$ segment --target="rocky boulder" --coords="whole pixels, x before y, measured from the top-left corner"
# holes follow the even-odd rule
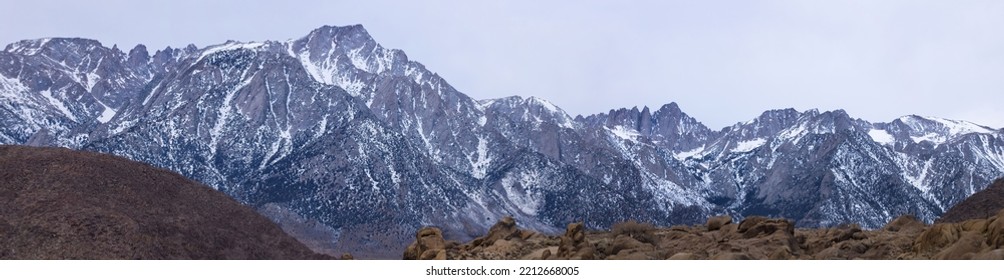
[[[711,218],[707,220],[706,225],[708,231],[715,231],[721,229],[725,225],[732,223],[732,217],[727,215],[717,216]]]
[[[557,257],[561,259],[584,260],[593,259],[594,257],[595,247],[588,243],[585,238],[584,225],[580,222],[567,225],[565,234],[560,237],[560,244],[559,244]]]
[[[960,231],[958,225],[947,223],[943,223],[939,224],[935,224],[920,234],[916,239],[913,246],[915,252],[920,253],[927,253],[938,250],[955,242],[960,239]]]
[[[472,241],[472,245],[485,247],[493,245],[496,241],[503,240],[509,240],[515,238],[523,239],[523,233],[517,228],[515,220],[510,216],[506,216],[490,228],[488,234],[485,236],[477,238]]]
[[[995,217],[988,219],[986,231],[986,243],[991,247],[995,249],[999,249],[1004,246],[1004,210],[1000,210]]]
[[[784,219],[768,219],[764,217],[754,216],[743,220],[739,225],[738,232],[742,234],[743,238],[754,238],[754,237],[770,235],[777,233],[789,236],[794,236],[794,225],[791,221]]]
[[[898,217],[891,221],[885,226],[881,230],[896,232],[905,231],[919,231],[923,230],[926,225],[922,222],[918,220],[915,216],[909,215],[904,215],[899,217]]]
[[[404,260],[446,260],[446,243],[443,237],[442,232],[439,228],[433,227],[424,227],[417,231],[416,236],[416,240],[408,246],[404,253]]]

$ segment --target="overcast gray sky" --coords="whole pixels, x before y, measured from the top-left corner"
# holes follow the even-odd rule
[[[0,43],[5,44],[21,39],[60,36],[93,38],[126,50],[139,42],[153,50],[195,44],[202,47],[232,39],[242,41],[283,40],[302,37],[318,26],[361,24],[385,47],[399,49],[444,77],[459,90],[477,99],[519,95],[546,98],[573,115],[598,113],[621,107],[657,107],[675,100],[685,112],[715,129],[753,118],[766,109],[846,109],[852,116],[872,121],[888,121],[908,113],[967,120],[997,128],[1004,127],[1004,5],[1004,1],[282,1],[259,3],[252,1],[5,1],[0,15]]]

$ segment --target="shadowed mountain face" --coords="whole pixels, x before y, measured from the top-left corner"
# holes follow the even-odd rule
[[[15,146],[0,146],[0,258],[5,259],[314,259],[327,257],[316,253],[286,234],[276,225],[250,208],[243,206],[224,194],[172,172],[115,156],[57,148],[39,148]]]
[[[423,225],[440,225],[446,238],[470,240],[508,214],[538,232],[558,233],[570,222],[582,221],[588,229],[608,228],[619,221],[634,219],[664,226],[701,223],[709,215],[785,217],[806,228],[859,222],[863,228],[878,228],[899,215],[910,214],[931,223],[944,211],[1004,175],[1004,132],[968,122],[910,115],[885,123],[875,123],[853,118],[844,111],[769,110],[756,118],[717,130],[705,126],[674,103],[655,108],[614,109],[602,114],[572,117],[545,99],[515,96],[477,101],[452,87],[445,79],[400,51],[384,48],[361,26],[324,26],[290,41],[232,42],[205,47],[168,48],[151,53],[139,45],[127,53],[92,40],[72,38],[26,40],[9,44],[0,55],[0,143],[66,147],[114,154],[174,171],[204,183],[259,211],[315,250],[332,254],[349,251],[362,258],[393,258]]]

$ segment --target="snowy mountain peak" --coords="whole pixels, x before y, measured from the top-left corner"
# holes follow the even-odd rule
[[[793,108],[786,108],[784,109],[779,109],[769,110],[762,113],[757,119],[763,121],[768,120],[787,119],[796,118],[802,114]]]
[[[621,132],[632,129],[636,134],[650,139],[659,145],[670,149],[675,152],[688,151],[701,146],[708,140],[714,137],[716,133],[708,128],[698,121],[680,110],[676,103],[670,103],[662,106],[659,110],[652,112],[646,107],[640,110],[636,107],[610,110],[609,113],[592,115],[585,117],[577,117],[577,121],[588,126],[603,126]]]
[[[393,50],[387,50],[380,46],[374,39],[365,29],[362,25],[352,25],[348,26],[324,26],[314,30],[304,37],[291,42],[291,49],[298,52],[309,51],[311,60],[332,60],[344,55],[357,68],[373,73],[382,71],[371,71],[370,66],[366,60],[367,56],[375,52],[385,52],[393,53]]]
[[[235,50],[242,49],[246,49],[254,51],[258,50],[266,46],[268,43],[258,42],[245,42],[229,41],[223,44],[210,46],[205,48],[200,55],[195,61],[201,61],[206,57],[215,53]]]
[[[564,113],[564,111],[559,109],[558,107],[548,101],[544,99],[533,96],[530,96],[525,100],[529,103],[535,104],[543,107],[546,109],[551,112],[558,113]]]
[[[679,106],[676,102],[670,102],[670,103],[662,105],[658,111],[671,112],[679,113],[682,112]]]
[[[364,27],[360,24],[354,24],[356,25],[338,26],[334,26],[326,25],[318,28],[310,32],[307,37],[313,40],[321,40],[345,42],[364,43],[374,41],[372,37]]]
[[[943,128],[947,129],[949,134],[955,135],[959,135],[973,133],[991,134],[995,132],[992,128],[966,121],[953,120],[935,117],[922,117],[914,115],[901,117],[900,120],[916,128],[922,128],[925,121],[932,121],[940,124]]]
[[[501,115],[507,115],[515,118],[521,121],[529,122],[535,125],[539,125],[543,123],[552,123],[564,128],[571,129],[575,127],[573,119],[561,109],[548,101],[540,98],[531,96],[526,98],[519,96],[511,96],[502,98],[482,100],[477,102],[479,108],[483,111]]]
[[[756,139],[772,138],[781,131],[793,126],[799,121],[803,114],[793,109],[789,108],[787,109],[782,109],[765,111],[759,116],[751,120],[733,125],[722,129],[721,133],[728,136],[722,136],[732,138],[738,141],[744,141]],[[806,118],[801,121],[807,121],[812,118]]]
[[[991,128],[966,121],[953,120],[934,117],[925,117],[914,115],[909,115],[897,119],[887,125],[904,137],[908,137],[915,143],[929,142],[937,146],[971,133],[984,134],[997,134],[999,133]]]
[[[107,49],[97,40],[80,38],[68,38],[56,37],[54,38],[45,38],[29,40],[24,40],[9,44],[5,49],[7,52],[29,56],[38,55],[40,52],[50,56],[56,56],[51,58],[55,60],[61,60],[59,54],[74,53],[88,53],[100,49]],[[106,50],[112,51],[113,49]]]
[[[41,39],[28,40],[24,40],[12,43],[7,45],[4,50],[6,52],[15,53],[25,55],[34,55],[38,53],[52,38],[39,38]]]
[[[313,30],[307,36],[287,42],[287,54],[298,59],[307,71],[316,81],[326,84],[339,86],[354,96],[363,98],[371,105],[375,88],[370,85],[378,76],[408,77],[420,85],[427,83],[439,87],[445,85],[436,75],[426,70],[420,64],[410,61],[403,51],[385,48],[376,43],[361,25],[340,27],[327,26]]]
[[[128,60],[134,67],[148,63],[151,57],[145,45],[141,44],[138,44],[128,52]]]

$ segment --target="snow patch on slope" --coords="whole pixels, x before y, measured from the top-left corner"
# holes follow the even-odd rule
[[[885,145],[889,145],[894,143],[895,141],[894,137],[885,130],[871,129],[868,133],[872,140],[878,143]]]
[[[530,96],[527,100],[543,107],[551,113],[563,113],[563,111],[560,111],[556,106],[549,102],[543,99],[538,98],[534,96]]]
[[[209,47],[203,51],[196,61],[200,61],[207,56],[219,52],[241,49],[249,49],[253,50],[265,46],[265,43],[259,42],[250,42],[246,43],[236,42],[227,43],[220,45]]]
[[[605,129],[609,131],[612,135],[625,140],[632,141],[637,141],[637,137],[640,137],[640,134],[636,131],[631,129],[627,129],[621,125],[618,125],[613,127],[605,127]]]
[[[921,136],[911,136],[912,141],[916,143],[926,142],[924,141],[930,142],[936,145],[939,145],[949,140],[948,138],[942,135],[931,132],[933,133],[928,133]]]
[[[50,104],[61,112],[66,116],[75,122],[77,121],[76,116],[67,108],[63,102],[53,97],[51,91],[47,90],[44,90],[39,93],[48,100]]]
[[[935,117],[923,117],[911,115],[899,118],[899,120],[909,126],[912,131],[911,139],[916,143],[927,141],[936,145],[940,145],[951,140],[964,135],[972,133],[987,134],[997,134],[996,130],[967,121],[953,120]]]
[[[672,211],[672,205],[700,206],[705,209],[707,205],[706,200],[698,192],[693,189],[688,189],[668,180],[663,179],[649,172],[645,172],[644,176],[645,180],[643,184],[647,188],[653,190],[653,194],[660,202],[664,202],[659,205],[663,211]]]
[[[520,174],[509,173],[501,180],[501,184],[506,194],[506,196],[521,212],[532,215],[536,213],[544,203],[535,190],[541,185],[541,176],[537,170],[530,170],[525,172],[520,172]]]
[[[100,78],[100,76],[94,73],[87,73],[86,76],[86,91],[91,92],[94,86],[98,81]]]
[[[777,138],[776,136],[776,141],[787,142],[789,141],[794,142],[797,144],[803,136],[805,136],[808,132],[808,128],[806,122],[802,122],[797,126],[793,126],[783,130],[779,132]]]
[[[682,161],[688,158],[695,157],[702,154],[705,150],[705,146],[703,145],[700,147],[698,147],[688,151],[682,151],[675,154],[674,153],[674,157],[678,160]]]
[[[221,133],[224,127],[229,120],[231,112],[233,111],[233,105],[231,104],[237,92],[246,86],[251,83],[252,79],[247,78],[226,94],[222,102],[216,122],[210,132],[211,137],[209,146],[211,155],[215,155],[216,153],[217,144],[221,136]]]
[[[766,143],[766,139],[761,138],[751,140],[747,141],[742,141],[736,144],[736,147],[731,150],[734,153],[744,153],[749,152],[761,146]]]
[[[0,75],[0,95],[7,97],[18,97],[17,93],[27,92],[28,88],[24,85],[17,79],[13,79],[2,75]]]
[[[287,51],[289,55],[299,59],[301,64],[312,79],[323,84],[338,86],[354,97],[360,97],[366,84],[362,81],[349,77],[350,72],[338,70],[338,54],[335,53],[337,46],[335,42],[332,42],[327,52],[322,54],[314,54],[319,58],[312,61],[310,49],[306,49],[297,54],[292,48],[293,42],[287,42]]]
[[[477,151],[477,155],[476,160],[472,162],[472,176],[478,179],[483,179],[487,173],[487,169],[491,162],[491,158],[489,157],[488,152],[487,142],[484,138],[479,136],[478,139]]]
[[[366,59],[360,54],[361,49],[357,48],[358,49],[353,49],[348,52],[347,55],[354,67],[367,72],[373,72],[368,66]]]
[[[996,132],[995,131],[986,127],[971,122],[965,121],[961,121],[932,117],[926,117],[926,118],[940,123],[949,129],[949,133],[953,136],[957,136],[972,133],[992,134]]]
[[[112,119],[116,114],[117,112],[99,100],[95,99],[103,108],[102,114],[99,116],[97,120],[101,123],[106,123]]]
[[[484,112],[485,111],[495,103],[500,100],[498,99],[483,99],[481,100],[476,100],[475,105],[480,111]]]
[[[558,125],[565,128],[574,129],[574,126],[572,122],[570,117],[562,110],[553,104],[546,100],[532,96],[526,99],[528,103],[533,103],[545,109],[552,116],[558,119]]]
[[[11,46],[10,53],[17,53],[28,56],[32,56],[37,54],[52,38],[41,38],[43,39],[31,40],[25,40],[13,43],[9,46]]]
[[[4,108],[10,110],[22,118],[30,118],[35,115],[32,110],[29,109],[25,106],[15,106],[18,104],[25,104],[30,102],[25,97],[29,96],[29,88],[23,85],[19,80],[8,78],[0,74],[0,101],[1,99],[0,108]],[[13,141],[8,141],[4,143],[13,143]],[[25,133],[31,133],[31,131],[25,131]]]

